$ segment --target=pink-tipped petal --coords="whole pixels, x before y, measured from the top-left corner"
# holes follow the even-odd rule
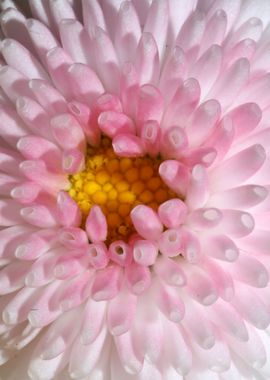
[[[96,273],[92,287],[91,294],[92,292],[92,297],[95,301],[99,301],[108,300],[114,298],[118,293],[120,289],[121,275],[121,271],[119,267],[114,265],[111,265],[106,268],[101,270]]]
[[[218,297],[218,293],[213,281],[204,273],[199,273],[199,272],[191,275],[188,285],[189,292],[192,298],[201,304],[205,306],[211,305],[212,304],[216,301]]]
[[[187,281],[186,276],[182,268],[181,267],[181,263],[175,260],[165,256],[160,256],[156,261],[154,265],[154,269],[157,275],[164,281],[170,285],[175,286],[185,286],[186,282]]]
[[[27,136],[20,138],[17,144],[18,149],[24,157],[28,160],[43,160],[46,164],[47,168],[53,172],[57,173],[57,172],[61,171],[61,151],[56,145],[49,141],[44,138],[34,135],[27,135]]]
[[[131,292],[137,295],[141,294],[147,290],[150,287],[151,283],[151,274],[148,267],[140,265],[136,263],[132,263],[131,265],[127,267],[125,272],[127,283],[128,286]]]
[[[58,194],[57,199],[57,218],[60,223],[64,226],[69,227],[73,226],[77,227],[80,225],[81,221],[81,212],[75,201],[70,197],[68,193],[64,191],[60,191]]]
[[[175,198],[167,201],[161,204],[158,209],[158,214],[161,221],[167,228],[176,228],[180,226],[185,221],[187,214],[187,208],[184,202],[179,199]]]
[[[155,40],[150,33],[144,32],[141,36],[139,43],[137,47],[135,63],[135,67],[136,71],[140,74],[139,77],[140,84],[145,84],[147,83],[154,84],[157,82],[160,70],[159,63],[159,58],[157,45]]]
[[[85,165],[85,160],[84,155],[81,150],[77,149],[68,149],[63,152],[62,165],[63,171],[69,174],[75,174],[83,170]]]
[[[137,122],[140,128],[142,128],[142,125],[149,120],[154,120],[159,123],[161,121],[163,109],[163,100],[162,96],[157,88],[153,86],[149,85],[145,85],[140,88],[138,97],[139,95],[137,110],[138,108],[137,115]]]
[[[200,165],[197,165],[192,168],[191,176],[187,193],[186,202],[190,209],[194,209],[204,207],[209,197],[209,193],[208,178],[207,172],[204,166]]]
[[[115,45],[117,52],[119,58],[122,63],[130,61],[134,59],[134,53],[136,49],[141,33],[141,28],[139,19],[134,6],[130,1],[124,1],[119,8],[116,31],[115,32]]]
[[[85,232],[81,229],[77,227],[72,227],[68,226],[63,228],[59,231],[59,237],[58,235],[59,240],[62,244],[68,248],[77,248],[86,246],[88,242],[88,238]]]
[[[11,197],[16,200],[20,203],[24,204],[28,204],[34,202],[36,198],[37,198],[41,191],[41,187],[37,184],[33,182],[26,182],[14,187],[10,193]]]
[[[171,158],[179,159],[182,155],[183,150],[187,148],[189,144],[187,135],[183,128],[182,128],[175,126],[167,129],[164,135],[162,140],[161,151],[164,156],[164,157]]]
[[[108,265],[109,261],[109,255],[108,250],[106,246],[103,242],[99,242],[101,243],[90,244],[88,248],[88,250],[89,260],[92,266],[96,269],[100,269],[104,268]]]
[[[166,318],[172,322],[177,323],[183,320],[185,313],[185,308],[184,303],[180,297],[177,290],[164,284],[160,283],[157,286],[157,305]]]
[[[185,195],[186,193],[190,177],[190,174],[188,168],[179,162],[175,160],[165,160],[159,167],[159,173],[166,185],[174,191],[180,195]]]
[[[239,152],[230,158],[226,160],[220,165],[213,170],[210,175],[210,183],[216,190],[220,190],[230,188],[236,186],[240,183],[250,178],[254,174],[258,171],[263,164],[266,158],[266,154],[263,146],[259,145],[253,145]],[[246,162],[252,162],[252,165],[246,165]],[[231,176],[226,175],[227,173],[231,173]]]
[[[190,230],[186,228],[181,229],[182,241],[182,253],[185,258],[189,263],[194,264],[198,263],[202,257],[202,253],[200,241],[198,235],[195,231]]]
[[[119,240],[110,244],[109,249],[109,256],[112,261],[119,265],[124,267],[129,266],[132,260],[132,254],[131,247],[123,241]]]
[[[90,239],[93,243],[104,241],[106,240],[107,234],[107,223],[106,218],[102,211],[100,207],[96,205],[94,205],[91,209],[88,215],[86,222],[86,231]]]
[[[161,130],[159,124],[154,120],[150,120],[143,124],[141,131],[141,138],[144,150],[146,152],[151,156],[156,156],[158,153],[160,149],[160,144]]]
[[[57,222],[55,217],[52,213],[50,209],[45,206],[41,205],[37,205],[35,206],[31,206],[22,208],[20,212],[21,215],[24,220],[28,223],[35,226],[43,228],[48,228],[57,226]]]
[[[223,217],[223,216],[222,212],[218,209],[214,208],[200,208],[202,209],[197,209],[190,213],[188,218],[189,224],[191,224],[197,228],[198,229],[207,229],[215,227],[219,224]]]
[[[83,102],[89,105],[92,105],[98,96],[104,92],[104,88],[100,80],[94,71],[90,69],[90,67],[84,64],[80,63],[75,63],[70,66],[68,70],[68,74],[71,80],[71,86],[73,90],[74,94],[78,100]]]
[[[154,264],[156,260],[158,253],[157,246],[153,243],[149,241],[145,240],[138,240],[134,243],[133,250],[133,255],[134,261],[141,265],[145,266],[149,266]]]
[[[100,78],[106,87],[109,92],[115,93],[119,93],[119,76],[120,78],[118,59],[113,45],[109,35],[100,27],[96,26],[94,32],[93,44],[94,48],[95,58],[97,70]],[[114,81],[111,81],[112,74],[114,78]]]
[[[180,255],[182,251],[182,238],[180,230],[174,229],[168,229],[162,233],[158,241],[158,245],[160,252],[164,255],[168,257],[172,257]]]
[[[108,328],[112,335],[117,336],[121,335],[130,330],[133,320],[135,316],[136,309],[137,297],[133,294],[126,290],[119,293],[114,299],[109,301],[107,315]]]
[[[157,240],[161,233],[162,233],[163,227],[159,219],[157,214],[149,207],[143,205],[139,205],[134,208],[131,213],[131,218],[135,228],[142,237],[146,239]]]
[[[113,138],[119,134],[123,133],[127,134],[128,133],[134,134],[135,132],[135,127],[133,121],[123,113],[119,113],[112,111],[107,111],[101,113],[98,119],[98,121],[101,131],[111,138]]]
[[[113,148],[116,154],[121,157],[138,157],[143,156],[144,152],[143,146],[141,140],[136,136],[129,134],[122,134],[124,133],[117,135],[113,138],[113,143],[112,141]]]
[[[58,144],[64,149],[83,148],[85,143],[84,140],[84,135],[82,130],[79,124],[75,118],[68,114],[59,115],[54,117],[50,120],[53,135]]]

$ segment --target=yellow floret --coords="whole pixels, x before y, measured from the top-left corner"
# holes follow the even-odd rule
[[[121,181],[120,181],[117,183],[116,183],[115,187],[118,192],[122,192],[128,190],[129,188],[129,186],[128,182],[127,182],[123,180]]]
[[[117,172],[116,172],[112,174],[111,177],[111,183],[115,185],[115,184],[123,179],[123,175],[121,173]]]
[[[149,166],[143,166],[140,170],[140,178],[143,180],[147,180],[151,178],[152,177],[153,177],[154,172],[152,167],[148,165]]]
[[[76,200],[82,200],[86,199],[87,196],[86,195],[84,192],[80,192],[78,193],[76,198],[78,199]]]
[[[101,191],[97,191],[94,195],[93,193],[92,199],[95,204],[101,205],[106,203],[107,199],[107,194],[105,192]]]
[[[73,188],[72,187],[69,191],[68,190],[69,194],[72,198],[75,198],[77,193],[75,189]]]
[[[103,190],[106,192],[108,192],[112,190],[113,188],[112,184],[108,183],[107,183],[103,186]]]
[[[164,189],[162,188],[158,190],[155,193],[155,198],[156,202],[160,204],[162,203],[168,199],[167,191]]]
[[[138,168],[132,167],[134,168],[131,168],[125,172],[125,177],[129,183],[133,183],[137,181],[139,178],[139,172]]]
[[[118,229],[118,233],[123,236],[126,236],[129,232],[130,228],[129,227],[125,225],[121,225]]]
[[[137,195],[141,194],[143,191],[145,187],[144,183],[141,181],[136,181],[136,182],[132,184],[131,191]]]
[[[134,202],[136,198],[135,194],[130,191],[123,191],[125,192],[121,192],[118,196],[118,198],[119,202],[123,203],[127,203],[130,204]]]
[[[67,190],[69,194],[77,203],[83,215],[82,228],[92,206],[96,204],[100,206],[107,220],[108,226],[108,242],[123,238],[127,239],[134,230],[130,216],[132,209],[138,205],[143,204],[147,205],[156,211],[160,204],[167,200],[176,196],[172,190],[168,189],[159,176],[158,170],[161,160],[148,157],[133,158],[119,157],[114,152],[109,139],[102,137],[99,148],[87,146],[87,153],[85,159],[85,168],[82,172],[69,176],[70,184],[70,188]]]
[[[111,159],[116,157],[116,155],[113,149],[111,148],[110,148],[106,150],[106,154],[107,158]]]
[[[84,200],[81,202],[80,203],[80,208],[83,213],[86,214],[90,211],[91,205],[92,207],[91,203],[88,202]]]
[[[148,203],[152,201],[153,201],[154,197],[153,194],[154,193],[149,190],[145,190],[140,196],[139,198],[142,202],[143,203],[147,204]]]
[[[147,186],[149,190],[155,191],[156,190],[161,186],[162,182],[160,178],[158,177],[154,177],[148,180],[150,181],[147,182]]]
[[[107,216],[107,222],[109,227],[114,227],[118,226],[121,222],[121,220],[120,216],[116,213],[109,213]]]
[[[109,173],[113,173],[118,171],[119,169],[119,160],[117,159],[113,159],[109,161],[107,165],[107,169]]]
[[[113,189],[109,191],[108,195],[108,199],[110,200],[114,200],[118,198],[117,197],[118,193],[117,193],[116,189],[113,188]]]
[[[107,202],[107,208],[110,212],[112,211],[116,211],[118,207],[118,202],[114,200],[111,200]]]
[[[120,168],[122,172],[126,172],[128,169],[133,167],[133,162],[131,158],[121,158],[120,161]]]
[[[129,215],[129,214],[131,210],[131,208],[129,204],[121,204],[119,207],[118,211],[120,216],[124,217]]]
[[[82,189],[83,183],[82,179],[78,179],[80,180],[76,180],[75,185],[75,189],[78,190]]]
[[[95,179],[95,175],[91,172],[87,173],[86,177],[87,181],[90,181]]]
[[[90,161],[90,168],[92,169],[96,169],[101,167],[104,161],[104,158],[100,155],[93,157],[93,160]]]
[[[106,183],[110,180],[110,176],[108,172],[104,170],[99,171],[96,175],[96,180],[100,185],[104,185]]]
[[[101,186],[97,183],[93,181],[89,181],[91,182],[86,182],[86,183],[83,188],[84,192],[85,192],[89,195],[91,196],[92,195],[98,191],[101,190]]]

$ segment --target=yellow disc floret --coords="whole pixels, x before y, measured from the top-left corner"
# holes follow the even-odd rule
[[[142,158],[136,158],[118,157],[112,149],[110,140],[106,138],[102,138],[99,148],[88,147],[86,157],[85,169],[81,172],[69,177],[71,185],[69,192],[70,196],[76,201],[83,214],[83,225],[92,206],[96,204],[100,206],[107,219],[109,235],[108,241],[120,239],[127,239],[134,230],[129,216],[132,209],[139,204],[144,204],[156,210],[161,203],[175,196],[175,195],[163,182],[159,176],[158,169],[161,162],[159,158],[154,159],[146,156]]]

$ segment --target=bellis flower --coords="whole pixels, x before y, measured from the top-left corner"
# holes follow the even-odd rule
[[[0,376],[3,380],[264,380],[270,379],[270,290],[268,285],[270,264],[270,2],[265,0],[30,0],[24,3],[32,12],[24,13],[10,0],[1,1],[0,116]]]

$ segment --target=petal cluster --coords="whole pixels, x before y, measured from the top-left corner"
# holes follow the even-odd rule
[[[20,11],[14,2],[3,0],[1,17],[0,106],[0,374],[5,380],[185,380],[267,380],[270,376],[270,304],[269,300],[270,246],[270,169],[269,165],[270,129],[269,125],[270,107],[269,85],[270,3],[266,0],[155,0],[151,1],[91,0],[29,0],[32,18]],[[171,199],[160,199],[157,209],[141,202],[131,210],[130,216],[135,232],[128,238],[107,243],[108,227],[106,217],[98,204],[93,204],[83,225],[80,207],[69,194],[70,178],[85,169],[87,147],[98,148],[104,135],[111,139],[116,156],[137,159],[141,157],[162,158],[158,171],[161,179],[174,195]]]

